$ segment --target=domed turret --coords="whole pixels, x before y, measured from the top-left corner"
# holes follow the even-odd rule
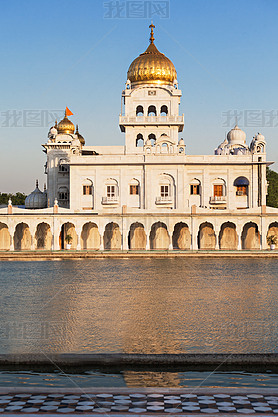
[[[232,145],[233,144],[245,145],[246,141],[246,136],[245,132],[240,129],[236,124],[235,127],[231,130],[229,131],[227,135],[228,143]]]
[[[175,80],[177,79],[177,74],[175,68],[173,64],[163,53],[159,52],[154,43],[154,39],[153,28],[155,27],[152,23],[150,26],[151,29],[150,44],[146,51],[138,56],[131,64],[128,70],[127,77],[133,85],[140,84],[164,84],[173,85]]]
[[[265,142],[265,138],[263,134],[262,136],[262,134],[258,132],[258,133],[255,137],[256,140],[260,142]]]
[[[36,187],[34,191],[26,197],[25,202],[25,208],[30,209],[41,209],[47,207],[47,194],[39,190],[38,185],[38,180],[36,180]]]
[[[75,128],[74,124],[68,119],[66,111],[65,110],[65,115],[64,119],[60,121],[57,127],[58,133],[59,134],[74,134]]]

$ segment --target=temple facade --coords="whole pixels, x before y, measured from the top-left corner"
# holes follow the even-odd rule
[[[176,70],[172,62],[155,47],[153,25],[151,25],[150,43],[146,51],[137,57],[129,66],[125,88],[122,93],[122,102],[119,126],[125,137],[125,146],[87,146],[78,128],[70,120],[70,111],[66,108],[65,117],[49,129],[47,141],[43,145],[46,156],[45,172],[47,176],[47,188],[43,192],[37,187],[26,199],[25,208],[9,207],[0,209],[0,250],[34,250],[38,249],[55,250],[65,249],[68,241],[72,249],[83,250],[203,250],[220,249],[224,250],[267,249],[267,235],[278,234],[278,210],[266,206],[267,185],[265,168],[271,163],[266,160],[266,142],[264,136],[258,132],[248,144],[244,132],[236,125],[227,135],[226,139],[209,155],[187,155],[185,140],[179,136],[184,127],[184,115],[178,111],[182,94],[178,84]]]

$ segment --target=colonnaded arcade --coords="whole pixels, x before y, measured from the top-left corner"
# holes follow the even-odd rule
[[[278,210],[266,206],[267,183],[266,178],[266,167],[272,163],[266,161],[266,142],[263,134],[257,133],[248,145],[246,135],[237,125],[229,131],[226,138],[214,151],[213,155],[186,155],[185,142],[179,135],[184,126],[184,116],[179,114],[181,91],[178,85],[176,70],[172,62],[155,47],[153,25],[151,25],[150,43],[146,51],[138,56],[129,66],[125,88],[122,93],[122,105],[119,123],[121,131],[125,133],[125,146],[85,146],[85,140],[79,131],[69,119],[71,113],[67,108],[64,119],[49,129],[47,141],[43,146],[47,159],[45,166],[48,187],[42,192],[38,187],[26,198],[25,208],[13,207],[10,201],[8,207],[0,208],[0,250],[60,250],[66,247],[65,240],[71,237],[71,249],[80,250],[191,250],[213,250],[267,249],[267,235],[278,234]]]

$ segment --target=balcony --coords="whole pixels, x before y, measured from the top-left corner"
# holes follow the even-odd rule
[[[184,115],[179,116],[175,115],[163,116],[124,116],[120,115],[119,120],[119,124],[122,132],[126,131],[125,130],[125,126],[137,126],[160,125],[160,126],[167,125],[175,125],[179,126],[179,131],[181,132],[183,128],[184,124]]]
[[[117,205],[119,202],[119,197],[117,196],[111,196],[107,197],[102,197],[102,204],[105,205]]]
[[[158,205],[165,205],[170,204],[174,201],[173,200],[171,196],[158,196],[160,197],[156,197],[155,203]]]
[[[214,196],[210,197],[210,204],[226,204],[227,202],[227,196]]]

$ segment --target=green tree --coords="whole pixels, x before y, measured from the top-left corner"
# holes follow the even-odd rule
[[[0,193],[0,205],[8,205],[8,202],[10,198],[11,198],[13,206],[14,205],[24,205],[26,196],[24,193],[18,192],[16,194],[8,193]]]
[[[268,168],[267,169],[267,180],[269,185],[268,186],[268,193],[266,203],[267,201],[267,206],[275,207],[278,208],[278,173]]]

